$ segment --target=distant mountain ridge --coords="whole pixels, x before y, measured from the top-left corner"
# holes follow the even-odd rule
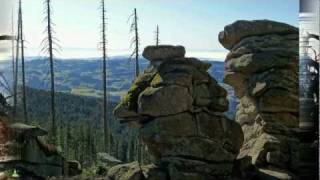
[[[97,58],[87,59],[73,59],[57,60],[55,63],[55,80],[56,90],[60,92],[70,93],[74,95],[77,95],[93,97],[102,97],[102,61]],[[107,80],[108,78],[107,86],[110,100],[114,102],[120,101],[121,96],[129,89],[134,78],[134,69],[133,64],[127,57],[121,56],[111,57],[107,62]],[[42,58],[30,58],[26,63],[26,78],[27,86],[35,89],[48,90],[50,89],[49,78],[49,62]],[[223,84],[224,63],[220,61],[211,61],[205,60],[212,65],[209,72],[222,86],[228,90],[231,112],[234,112],[237,101],[233,93],[233,89],[229,86]],[[1,61],[0,68],[8,78],[9,82],[12,81],[11,61],[6,61],[6,63],[2,62]],[[140,62],[141,69],[145,69],[149,65],[148,61],[142,58]]]

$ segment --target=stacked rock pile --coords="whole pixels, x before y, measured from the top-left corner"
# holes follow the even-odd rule
[[[127,94],[119,105],[115,108],[114,112],[121,122],[139,126],[142,139],[147,146],[150,153],[154,158],[154,163],[166,172],[171,179],[207,179],[226,178],[231,176],[233,167],[233,163],[238,153],[243,141],[243,134],[240,126],[235,122],[230,120],[222,113],[228,109],[227,93],[207,71],[211,65],[194,58],[185,58],[185,48],[181,46],[149,46],[144,50],[143,55],[146,59],[150,61],[150,66],[136,80]]]
[[[294,177],[294,172],[298,167],[298,150],[299,144],[296,134],[298,126],[299,96],[298,88],[299,84],[298,75],[299,68],[298,67],[298,40],[299,38],[298,29],[289,25],[277,22],[265,20],[259,20],[257,21],[238,21],[225,27],[224,31],[219,34],[219,40],[224,47],[230,50],[225,61],[225,73],[224,82],[234,87],[237,96],[240,100],[236,114],[236,120],[242,127],[244,134],[244,144],[242,147],[238,158],[243,160],[249,157],[253,165],[263,174],[270,174],[278,179],[290,179]],[[242,166],[246,163],[241,162]]]

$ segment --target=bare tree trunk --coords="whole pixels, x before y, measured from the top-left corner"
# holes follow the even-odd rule
[[[159,44],[159,40],[160,42],[159,37],[159,26],[157,24],[156,35],[156,46],[160,45]]]
[[[53,50],[52,32],[51,11],[51,0],[46,0],[47,18],[47,26],[48,44],[49,59],[50,65],[51,84],[51,109],[52,127],[52,140],[55,145],[57,140],[56,128],[56,124],[55,113],[56,115],[55,106],[55,81],[54,69]]]
[[[13,38],[12,38],[11,42],[12,50],[12,74],[13,72],[12,77],[13,81],[12,82],[12,92],[14,93],[15,81],[14,83],[15,75],[15,41],[14,43],[15,39]],[[11,28],[12,32],[12,37],[14,37],[15,37],[14,32],[14,20],[13,9],[12,11],[12,30]],[[15,95],[13,94],[12,94],[13,97]]]
[[[24,46],[23,29],[23,24],[22,13],[21,0],[19,2],[19,10],[20,28],[20,33],[21,49],[21,53],[22,71],[22,99],[23,105],[24,119],[25,123],[28,123],[27,107],[26,100],[26,93],[25,76],[25,67],[24,50]]]
[[[135,21],[134,19],[135,27],[135,52],[136,50],[135,57],[136,55],[135,60],[136,64],[135,62],[136,69],[135,67],[136,77],[138,77],[140,72],[138,71],[140,71],[139,66],[139,42],[138,29],[138,25],[137,23],[138,19],[136,9],[135,7],[134,12],[134,17]]]
[[[16,45],[16,54],[15,59],[16,57],[15,64],[14,79],[13,100],[13,117],[16,117],[17,103],[18,85],[18,74],[19,54],[20,54],[19,52],[20,46],[19,48],[20,34],[20,27],[21,29],[20,19],[21,17],[19,16],[20,12],[19,11],[18,13],[18,20],[17,24],[18,28],[17,30]],[[18,10],[20,11],[20,9]]]
[[[138,76],[140,72],[139,61],[139,42],[138,25],[138,20],[137,11],[135,7],[133,14],[130,15],[128,20],[131,20],[130,31],[130,33],[134,33],[134,35],[131,41],[130,47],[134,46],[134,49],[131,55],[130,56],[130,60],[134,60],[135,62],[135,71],[134,78],[135,80]]]
[[[103,100],[103,111],[104,129],[104,144],[105,152],[111,153],[110,138],[110,130],[107,111],[108,106],[107,91],[107,82],[106,61],[107,57],[106,46],[106,25],[105,8],[105,4],[104,0],[101,0],[102,12],[102,32],[103,58],[103,95],[104,93]]]

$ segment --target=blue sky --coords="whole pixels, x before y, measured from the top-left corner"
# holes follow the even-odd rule
[[[217,38],[219,31],[223,30],[224,26],[240,19],[245,19],[249,20],[258,19],[269,19],[284,22],[298,27],[298,16],[299,0],[106,0],[106,5],[108,21],[108,37],[110,53],[115,52],[127,52],[130,44],[129,24],[127,22],[129,15],[132,14],[133,8],[137,8],[139,19],[139,25],[141,41],[141,46],[143,47],[154,43],[154,33],[157,23],[160,27],[160,39],[163,44],[179,44],[185,46],[189,52],[199,52],[226,51],[219,43]],[[64,57],[73,52],[84,53],[86,50],[90,56],[100,56],[97,50],[99,39],[100,15],[99,6],[100,0],[52,0],[53,14],[52,18],[56,25],[57,37],[60,41],[63,50],[59,56]],[[28,42],[27,46],[29,50],[25,53],[30,56],[39,55],[41,39],[46,35],[42,33],[46,24],[42,22],[43,16],[43,0],[23,0],[24,32],[25,38]],[[13,4],[17,7],[17,2]]]

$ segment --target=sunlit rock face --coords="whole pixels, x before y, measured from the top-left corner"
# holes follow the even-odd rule
[[[246,176],[245,169],[253,168],[249,166],[252,165],[257,168],[254,176],[259,177],[263,174],[278,179],[295,178],[298,162],[298,147],[299,145],[297,136],[299,104],[298,95],[298,37],[298,29],[289,25],[277,22],[265,20],[259,20],[255,21],[238,21],[225,27],[224,31],[219,34],[219,40],[224,47],[230,50],[225,60],[225,71],[224,82],[234,87],[237,96],[240,100],[236,114],[236,120],[242,127],[244,134],[244,143],[240,151],[238,158],[238,170],[242,175]]]
[[[184,58],[186,52],[184,47],[182,46],[178,46],[163,45],[159,46],[150,46],[146,47],[143,53],[143,57],[150,61],[162,61],[169,60],[175,58]]]
[[[227,93],[207,71],[211,65],[194,58],[188,58],[184,57],[185,53],[184,47],[180,46],[151,46],[146,48],[143,54],[150,62],[150,66],[138,77],[120,104],[115,108],[114,113],[120,120],[121,122],[140,127],[140,135],[143,141],[147,146],[151,155],[153,155],[155,164],[164,168],[170,178],[177,179],[184,179],[192,177],[198,179],[206,179],[225,178],[230,177],[232,173],[233,163],[238,154],[243,141],[243,133],[240,126],[237,122],[229,120],[223,113],[228,110]]]

